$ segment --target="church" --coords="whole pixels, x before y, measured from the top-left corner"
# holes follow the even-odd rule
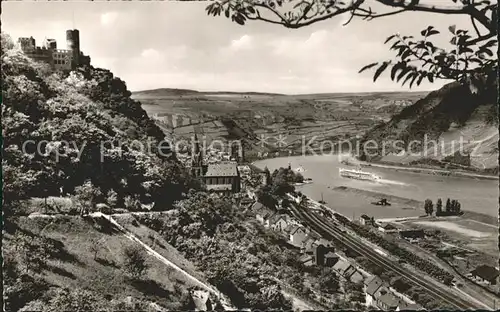
[[[237,162],[233,161],[224,161],[206,165],[204,161],[204,156],[199,146],[199,141],[195,132],[194,143],[192,151],[191,168],[191,174],[195,177],[199,178],[205,185],[208,191],[226,195],[228,194],[240,192],[240,175],[238,169]]]

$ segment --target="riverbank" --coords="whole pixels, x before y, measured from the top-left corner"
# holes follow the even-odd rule
[[[368,197],[377,200],[381,198],[386,198],[392,205],[396,204],[399,206],[406,206],[410,209],[422,210],[422,215],[424,215],[424,202],[408,198],[397,196],[392,195],[381,192],[377,192],[354,188],[352,187],[341,186],[333,188],[333,190],[341,192],[350,193],[354,195]],[[487,225],[494,226],[498,226],[498,218],[493,217],[489,215],[472,211],[464,210],[464,214],[460,216],[456,216],[442,217],[444,219],[451,219],[470,220]],[[403,217],[397,218],[402,220],[409,219],[418,219],[418,217]],[[388,221],[392,218],[387,218]],[[405,209],[401,208],[397,207],[400,209]]]
[[[425,167],[413,166],[407,166],[400,164],[389,163],[379,162],[365,162],[359,161],[360,167],[372,167],[388,169],[392,169],[398,171],[404,171],[416,173],[423,173],[435,175],[448,176],[464,177],[469,178],[491,180],[499,180],[499,176],[491,174],[482,174],[457,170],[451,170],[437,169]]]

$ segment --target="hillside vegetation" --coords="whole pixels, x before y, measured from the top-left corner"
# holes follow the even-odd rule
[[[195,285],[156,259],[144,253],[138,244],[131,241],[103,220],[89,217],[84,219],[73,216],[59,216],[57,217],[17,217],[12,221],[16,225],[8,228],[3,237],[4,299],[6,311],[107,311],[128,310],[157,311],[169,309],[191,309],[195,306],[187,289],[195,289]],[[141,272],[140,276],[134,276],[127,263],[127,253],[131,250],[136,251],[144,258],[147,269]],[[164,245],[157,244],[155,250],[167,252]],[[171,257],[180,257],[169,250]]]
[[[377,142],[379,147],[370,151],[371,153],[363,156],[368,160],[377,160],[397,163],[438,165],[459,168],[471,168],[494,171],[498,166],[498,126],[496,98],[496,88],[492,88],[478,94],[472,93],[468,85],[457,83],[450,83],[439,90],[435,91],[393,116],[390,120],[375,127],[364,136],[363,141],[373,140]],[[406,150],[410,150],[409,144],[412,140],[420,143],[411,145],[411,150],[418,153],[418,155],[395,155],[399,150],[392,148],[388,144],[384,155],[381,149],[384,141],[388,142],[401,140]],[[457,153],[461,138],[463,139],[463,154]],[[435,139],[438,143],[436,150],[431,143],[425,144]]]
[[[125,83],[107,70],[90,67],[82,68],[69,74],[54,73],[45,65],[32,60],[14,46],[9,36],[2,33],[2,74],[3,204],[4,235],[3,239],[4,299],[7,311],[62,311],[160,310],[154,304],[171,309],[192,309],[187,291],[189,286],[168,274],[165,266],[150,258],[122,235],[91,218],[59,215],[51,216],[25,217],[31,212],[43,212],[53,209],[59,213],[76,214],[83,209],[91,212],[104,203],[112,207],[140,210],[144,206],[159,210],[171,209],[175,201],[182,199],[189,189],[196,186],[168,148],[160,150],[164,134],[141,107],[140,103],[131,99]],[[137,259],[144,259],[144,266],[137,266]]]
[[[51,72],[45,65],[34,62],[17,49],[2,44],[2,89],[3,99],[2,112],[4,153],[2,158],[4,186],[4,212],[11,215],[18,207],[17,202],[32,197],[42,197],[81,193],[94,197],[93,202],[105,202],[111,206],[124,206],[137,207],[143,204],[155,204],[157,209],[169,207],[176,200],[180,199],[189,186],[189,177],[172,154],[159,149],[164,136],[163,132],[148,116],[138,101],[132,100],[124,82],[107,70],[87,67],[67,75]]]

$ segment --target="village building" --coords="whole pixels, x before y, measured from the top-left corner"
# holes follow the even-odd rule
[[[389,310],[396,310],[398,309],[400,304],[400,300],[390,292],[384,292],[382,291],[380,295],[376,297],[376,306],[381,309],[386,311]]]
[[[364,278],[364,276],[357,270],[355,270],[349,278],[350,281],[356,284],[363,282]]]
[[[275,213],[270,209],[264,206],[259,202],[256,202],[252,205],[251,210],[255,213],[256,219],[256,220],[260,223],[264,225],[268,225],[268,221],[270,217]]]
[[[373,219],[365,214],[362,214],[360,217],[359,222],[363,225],[365,226],[370,225],[374,225]]]
[[[286,214],[276,213],[269,217],[268,222],[268,226],[272,229],[276,231],[284,231],[286,227],[290,224],[290,217]]]
[[[286,230],[289,234],[289,243],[294,246],[300,248],[303,244],[306,239],[307,235],[309,231],[304,227],[300,225],[292,225],[291,227],[287,227]]]
[[[252,207],[256,202],[254,199],[247,197],[243,197],[240,201],[239,206],[240,204],[240,208],[245,209]]]
[[[334,264],[333,268],[338,274],[346,278],[349,278],[349,273],[351,274],[355,271],[352,271],[352,265],[346,260],[341,258]]]
[[[390,224],[381,224],[378,228],[379,231],[386,233],[393,233],[398,232],[398,229],[394,226]]]
[[[316,265],[323,266],[333,267],[336,262],[337,262],[339,258],[335,251],[334,247],[322,245],[318,245],[320,246],[313,246],[313,257]]]
[[[236,193],[240,191],[240,179],[236,163],[232,162],[225,162],[223,163],[209,164],[206,173],[203,177],[207,190],[210,191],[219,193],[226,194]]]
[[[253,174],[259,176],[260,178],[261,185],[266,186],[264,185],[268,185],[270,181],[269,180],[270,177],[268,175],[265,170],[263,170],[252,164],[249,164],[248,166]]]
[[[498,277],[500,274],[499,270],[491,266],[486,265],[482,265],[478,267],[477,267],[472,271],[470,273],[475,280],[479,282],[484,283],[491,285],[496,285],[497,283]]]
[[[416,303],[408,303],[404,301],[400,301],[400,303],[396,311],[403,311],[401,310],[408,311],[412,311],[425,310],[420,304]]]
[[[329,246],[328,241],[325,240],[321,238],[320,234],[319,234],[313,230],[311,230],[308,234],[303,243],[301,247],[301,252],[303,253],[307,253],[312,254],[314,251],[314,247],[316,247],[321,244],[320,242],[324,241],[326,242],[321,245],[328,246]]]
[[[303,254],[299,259],[299,262],[303,264],[305,266],[312,266],[316,264],[312,255],[307,254]]]
[[[424,230],[420,229],[415,229],[417,230],[403,230],[399,232],[400,237],[407,240],[411,242],[416,242],[420,240],[425,238],[425,234]]]
[[[373,275],[371,276],[365,280],[365,303],[367,307],[376,307],[375,296],[375,295],[381,287],[383,287],[384,283],[383,282],[378,276]]]

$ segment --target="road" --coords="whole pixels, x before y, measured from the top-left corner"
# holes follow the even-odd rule
[[[470,302],[462,297],[452,289],[443,285],[439,285],[434,280],[434,283],[429,279],[422,276],[405,268],[398,263],[390,260],[376,252],[373,248],[361,240],[341,231],[333,222],[324,220],[325,218],[315,212],[292,205],[291,210],[300,220],[302,220],[312,228],[327,238],[332,238],[340,242],[349,248],[363,256],[371,262],[376,265],[391,271],[400,276],[404,277],[411,283],[427,291],[429,296],[435,298],[439,298],[448,308],[452,308],[465,310],[470,309],[484,309],[484,305],[480,305],[476,302]]]

